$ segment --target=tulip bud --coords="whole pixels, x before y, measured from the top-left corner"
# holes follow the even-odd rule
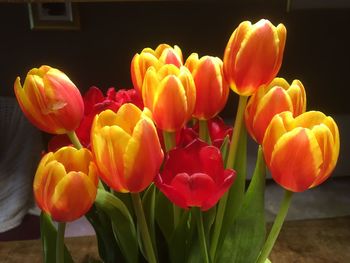
[[[216,116],[224,107],[227,101],[229,92],[228,84],[226,82],[223,76],[222,65],[221,59],[217,57],[205,56],[199,59],[197,53],[192,53],[184,65],[191,71],[195,83],[196,91],[196,102],[193,116],[201,120],[208,120]]]
[[[248,21],[242,22],[231,36],[225,50],[223,63],[224,73],[226,78],[234,92],[238,93],[239,95],[246,96],[252,95],[261,85],[265,85],[272,81],[277,74],[280,68],[282,60],[286,37],[286,29],[282,23],[276,27],[267,20],[263,19],[253,25]]]
[[[317,111],[310,111],[302,114],[295,118],[291,112],[283,112],[274,116],[268,127],[262,144],[265,160],[274,180],[283,187],[288,190],[295,192],[301,192],[320,184],[328,178],[335,167],[338,157],[340,144],[338,127],[332,118],[326,116],[322,113]]]
[[[64,147],[56,151],[47,153],[42,159],[36,172],[33,185],[34,195],[37,203],[40,208],[51,216],[55,221],[66,222],[76,220],[87,212],[91,208],[96,196],[98,179],[97,168],[93,162],[92,154],[85,148],[78,150],[72,147]]]
[[[174,48],[166,44],[160,44],[155,50],[148,48],[143,49],[141,53],[134,56],[131,63],[131,72],[132,82],[135,89],[139,91],[140,95],[142,93],[141,89],[142,89],[143,80],[148,68],[152,66],[158,69],[165,64],[172,64],[178,67],[181,67],[183,63],[182,53],[180,48],[175,45]]]
[[[110,110],[106,110],[97,115],[94,120],[91,133],[92,148],[95,156],[96,163],[100,172],[100,176],[107,185],[119,192],[140,192],[149,186],[158,172],[163,159],[163,155],[155,127],[152,120],[150,111],[146,108],[142,111],[133,104],[127,103],[122,105],[116,114]]]
[[[145,76],[145,77],[142,89],[142,95],[145,107],[149,108],[152,113],[154,121],[159,129],[169,132],[180,130],[190,119],[194,110],[196,98],[196,94],[195,85],[191,74],[187,68],[182,66],[183,67],[178,68],[173,65],[167,64],[157,70],[153,67],[149,68]]]
[[[18,76],[15,82],[14,87],[15,94],[22,110],[28,119],[36,126],[43,131],[54,134],[61,134],[73,131],[78,127],[83,117],[84,111],[84,106],[82,97],[78,89],[70,79],[62,72],[57,69],[52,68],[48,66],[41,66],[39,69],[35,68],[29,71],[26,77],[23,89]]]
[[[305,112],[306,108],[306,99],[305,90],[302,84],[299,80],[294,80],[290,86],[284,78],[275,78],[268,86],[264,86],[251,96],[245,110],[245,121],[247,129],[252,138],[260,144],[262,143],[264,137],[265,131],[271,120],[275,115],[284,111],[291,111],[294,117],[295,117]]]

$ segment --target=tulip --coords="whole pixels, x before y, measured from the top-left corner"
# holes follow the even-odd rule
[[[110,187],[119,192],[131,192],[135,193],[143,191],[146,187],[150,185],[158,171],[163,160],[163,156],[156,129],[152,120],[150,111],[146,108],[142,111],[133,104],[127,103],[120,107],[117,113],[110,110],[106,110],[97,115],[94,120],[91,133],[91,141],[96,163],[99,169],[101,178]]]
[[[235,179],[236,174],[234,170],[230,169],[224,169],[222,158],[219,149],[213,146],[210,146],[199,140],[195,140],[184,148],[179,147],[169,151],[168,155],[163,167],[163,171],[156,177],[155,182],[156,186],[176,205],[185,209],[192,207],[199,207],[203,212],[214,206],[223,195],[229,188]]]
[[[338,158],[340,144],[338,127],[332,118],[326,116],[322,113],[317,111],[310,111],[302,114],[295,118],[291,112],[283,112],[274,116],[268,127],[262,144],[266,163],[270,170],[273,178],[276,182],[286,189],[295,192],[300,192],[319,185],[329,177],[335,166]]]
[[[37,203],[40,208],[51,216],[55,220],[61,222],[66,222],[75,220],[82,216],[91,208],[96,196],[98,179],[97,168],[93,161],[93,157],[90,151],[85,148],[78,150],[72,147],[64,147],[55,152],[50,152],[43,156],[36,172],[33,185],[34,195]]]
[[[153,115],[154,120],[158,128],[164,131],[173,132],[181,129],[191,118],[195,107],[196,95],[195,83],[189,70],[183,66],[179,68],[173,65],[167,64],[157,70],[153,67],[149,68],[145,76],[144,83],[142,89],[142,96],[145,107],[149,108]]]
[[[140,95],[142,93],[141,91],[144,78],[148,68],[152,66],[157,69],[161,67],[162,65],[167,64],[172,64],[180,68],[183,64],[183,61],[181,49],[175,45],[174,48],[166,44],[160,44],[155,50],[148,48],[143,49],[141,53],[134,56],[131,63],[131,72],[132,82],[135,89],[139,91]]]
[[[217,57],[205,56],[199,59],[198,54],[194,53],[186,60],[185,66],[191,71],[195,83],[196,91],[196,102],[193,114],[194,117],[201,120],[208,120],[216,116],[224,107],[228,99],[229,89],[227,84],[223,76],[222,65],[221,59]]]
[[[23,89],[18,76],[15,82],[14,87],[15,94],[22,110],[28,119],[38,128],[46,132],[54,134],[61,134],[73,131],[78,127],[83,117],[84,111],[84,104],[80,92],[71,80],[62,72],[57,69],[46,66],[41,66],[39,69],[35,68],[29,71],[26,77]]]
[[[275,78],[270,84],[261,88],[254,94],[250,98],[245,110],[245,123],[248,131],[252,138],[260,144],[262,143],[266,129],[271,120],[275,115],[284,111],[291,111],[294,117],[295,117],[305,112],[306,108],[306,99],[305,90],[302,84],[299,80],[294,80],[290,86],[284,78]]]
[[[282,23],[276,27],[267,20],[263,19],[253,25],[248,20],[241,23],[231,36],[225,50],[223,62],[223,67],[225,76],[233,91],[243,96],[248,96],[253,94],[261,85],[265,85],[272,81],[277,74],[281,66],[286,37],[286,29]]]

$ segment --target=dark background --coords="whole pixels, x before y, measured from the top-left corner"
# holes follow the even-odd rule
[[[308,97],[308,110],[315,109],[323,111],[327,114],[350,114],[347,97],[349,86],[347,78],[350,72],[350,41],[348,36],[350,31],[350,9],[335,8],[331,9],[304,9],[287,11],[287,3],[283,1],[249,1],[243,4],[239,2],[211,1],[143,1],[139,2],[113,2],[97,3],[89,2],[77,3],[80,19],[80,30],[72,31],[42,30],[30,30],[27,3],[0,3],[0,96],[13,96],[13,83],[17,75],[21,77],[23,82],[28,69],[45,64],[58,68],[66,73],[83,92],[94,84],[104,90],[111,86],[118,88],[128,88],[132,86],[129,70],[132,56],[146,47],[154,48],[161,43],[181,46],[185,60],[193,51],[202,56],[207,54],[222,57],[227,42],[231,34],[241,21],[249,20],[254,23],[265,17],[275,24],[284,23],[288,33],[283,63],[279,74],[290,82],[294,79],[300,79],[306,88]],[[231,93],[230,102],[224,110],[223,116],[232,119],[236,96]]]

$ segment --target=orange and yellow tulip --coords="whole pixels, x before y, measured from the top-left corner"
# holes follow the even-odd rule
[[[33,185],[34,195],[37,203],[40,208],[51,216],[55,220],[61,222],[68,222],[77,219],[83,215],[91,208],[96,196],[98,179],[97,168],[93,161],[93,157],[90,151],[85,148],[78,150],[72,147],[64,147],[55,152],[50,152],[45,155],[40,162],[36,172]]]
[[[172,47],[167,44],[160,44],[155,50],[148,48],[143,49],[141,53],[134,56],[131,63],[131,76],[133,85],[135,89],[142,93],[141,91],[144,77],[148,68],[152,66],[158,69],[165,64],[172,64],[180,68],[183,64],[183,60],[182,53],[181,49],[177,46]]]
[[[224,107],[227,101],[229,92],[229,88],[223,76],[222,64],[223,64],[221,59],[217,57],[205,56],[199,59],[197,54],[193,52],[186,61],[185,65],[191,72],[195,83],[196,91],[196,102],[193,114],[194,117],[201,120],[207,120],[216,116]]]
[[[173,132],[179,130],[190,120],[195,107],[196,97],[196,90],[193,78],[189,70],[183,66],[179,68],[171,64],[166,64],[157,70],[153,67],[149,68],[146,73],[142,89],[142,96],[145,107],[149,108],[153,115],[153,118],[158,128],[168,132]]]
[[[291,112],[285,112],[275,115],[268,126],[262,145],[266,164],[269,168],[273,179],[279,184],[286,189],[295,192],[301,192],[320,184],[328,178],[335,167],[338,157],[340,144],[338,127],[333,119],[317,111],[310,111],[302,114],[295,118]]]
[[[243,96],[251,96],[261,85],[265,85],[272,81],[277,74],[281,66],[286,37],[286,29],[282,23],[276,27],[268,20],[263,19],[252,25],[248,20],[241,23],[231,36],[225,50],[223,62],[224,74],[233,91]]]
[[[49,66],[42,66],[39,68],[34,68],[29,71],[26,77],[23,88],[20,82],[20,78],[18,76],[15,82],[14,87],[15,94],[22,110],[29,120],[38,128],[46,132],[54,134],[63,134],[76,129],[79,125],[83,117],[84,109],[83,99],[78,89],[70,79],[63,72]]]
[[[252,138],[260,144],[262,143],[264,137],[265,131],[271,120],[275,115],[284,111],[289,111],[293,113],[293,118],[305,112],[306,108],[306,97],[305,90],[302,84],[299,80],[294,80],[290,86],[284,78],[275,78],[269,85],[261,87],[258,91],[251,96],[245,110],[245,123],[248,131]]]
[[[94,120],[91,133],[91,137],[92,147],[96,163],[99,169],[100,176],[107,185],[119,192],[140,192],[150,185],[154,178],[157,174],[163,159],[163,154],[154,124],[152,120],[150,111],[146,108],[142,111],[133,104],[128,103],[121,106],[117,113],[110,110],[106,110],[97,115]]]

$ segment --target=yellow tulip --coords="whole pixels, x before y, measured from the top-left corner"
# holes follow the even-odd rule
[[[229,92],[229,88],[224,78],[222,68],[222,63],[221,59],[217,57],[205,56],[198,58],[198,54],[192,53],[186,61],[185,65],[191,72],[194,79],[196,90],[196,102],[193,116],[201,120],[208,120],[216,116],[224,107],[227,101]]]
[[[248,20],[241,23],[231,36],[226,47],[223,60],[224,68],[224,73],[226,78],[234,92],[244,96],[252,95],[261,85],[265,85],[272,81],[277,74],[280,68],[282,60],[286,37],[286,29],[283,24],[279,24],[276,28],[269,20],[263,19],[252,25]]]
[[[190,120],[195,107],[196,97],[196,90],[194,80],[189,70],[183,66],[179,68],[171,64],[166,64],[157,70],[153,67],[149,68],[146,73],[142,89],[142,96],[145,107],[149,108],[152,113],[153,118],[158,128],[167,132],[171,132],[179,130]]]
[[[148,48],[143,49],[141,53],[134,56],[131,63],[131,75],[134,88],[140,92],[141,95],[141,91],[144,77],[148,68],[152,66],[157,69],[161,67],[162,65],[167,64],[172,64],[178,67],[181,67],[183,63],[182,53],[180,48],[177,46],[172,47],[167,44],[160,44],[155,50]]]
[[[110,187],[119,192],[140,192],[150,185],[157,173],[163,160],[163,156],[156,129],[152,120],[150,111],[146,108],[142,111],[133,104],[128,103],[121,106],[117,113],[110,110],[106,110],[97,115],[94,120],[91,132],[91,137],[92,147],[96,163],[99,169],[101,178]]]
[[[328,178],[335,167],[338,157],[340,144],[338,127],[333,119],[324,115],[323,113],[316,111],[310,111],[302,114],[295,118],[291,112],[285,112],[275,115],[271,121],[266,131],[264,139],[262,144],[266,163],[270,170],[273,178],[276,182],[286,189],[295,192],[300,192],[316,186],[320,184]]]
[[[22,110],[29,120],[40,129],[46,132],[54,134],[61,134],[73,131],[78,127],[83,117],[84,109],[83,100],[79,91],[72,81],[62,72],[57,69],[46,66],[41,66],[39,69],[35,68],[29,71],[26,77],[23,88],[20,82],[20,78],[18,76],[14,85],[14,89],[17,99]]]
[[[87,212],[91,208],[96,196],[98,179],[97,168],[93,161],[93,157],[90,151],[84,148],[79,150],[72,147],[64,147],[56,151],[47,153],[42,159],[36,172],[33,185],[34,195],[37,203],[40,208],[51,216],[55,221],[66,222],[76,220]]]
[[[271,120],[275,115],[284,111],[288,111],[292,112],[294,117],[295,117],[305,112],[306,108],[306,97],[305,90],[302,84],[299,80],[294,80],[290,86],[284,78],[275,78],[269,85],[261,87],[259,90],[250,97],[245,110],[245,123],[248,131],[252,138],[260,144],[262,143],[264,137],[265,131]]]

